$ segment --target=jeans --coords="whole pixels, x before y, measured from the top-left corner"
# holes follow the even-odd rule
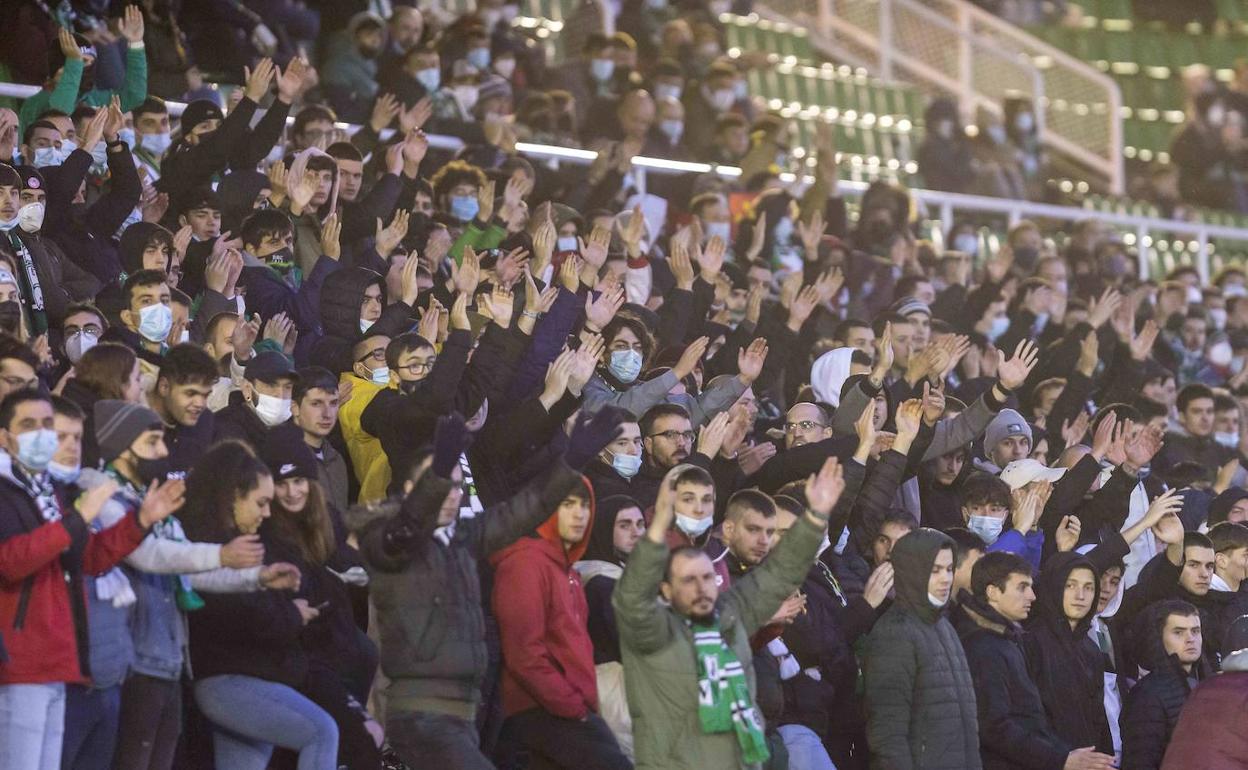
[[[837,770],[829,756],[827,751],[818,735],[808,727],[798,724],[781,725],[778,730],[783,739],[789,755],[789,770]]]
[[[63,744],[61,764],[62,770],[107,770],[111,768],[117,740],[120,714],[121,685],[100,689],[70,683],[66,687],[66,697]]]
[[[65,706],[65,685],[61,683],[0,685],[0,767],[28,770],[59,770],[62,748]]]
[[[121,722],[124,728],[119,736],[115,764],[115,770],[170,770],[181,731],[182,684],[178,681],[161,679],[141,674],[131,674],[122,687]]]
[[[530,752],[530,768],[564,768],[568,770],[632,770],[633,765],[622,753],[614,736],[603,719],[592,712],[583,721],[557,717],[537,708],[511,715],[504,724],[503,735],[514,740]]]
[[[296,750],[299,755],[298,770],[337,770],[338,729],[333,719],[320,707],[288,686],[248,676],[227,674],[210,677],[197,681],[194,688],[196,702],[204,714],[214,724],[213,741],[216,767],[222,770],[266,770],[274,745]]]
[[[429,712],[408,712],[391,716],[386,723],[387,741],[410,768],[426,767],[450,770],[494,770],[494,765],[480,752],[478,732],[475,723],[454,716]]]

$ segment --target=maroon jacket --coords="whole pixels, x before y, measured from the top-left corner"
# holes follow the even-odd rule
[[[1248,671],[1227,671],[1201,683],[1190,695],[1184,705],[1165,754],[1161,770],[1186,770],[1190,768],[1242,768],[1248,765],[1248,735],[1241,729],[1248,714]]]
[[[561,718],[580,719],[599,708],[592,642],[587,628],[588,608],[578,573],[572,567],[588,547],[594,507],[590,490],[590,518],[582,541],[566,552],[557,532],[557,512],[538,528],[536,536],[523,538],[492,557],[496,575],[491,603],[499,626],[503,657],[502,694],[506,716],[539,707]]]

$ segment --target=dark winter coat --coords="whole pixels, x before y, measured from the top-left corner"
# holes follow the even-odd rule
[[[352,347],[366,335],[360,329],[361,309],[366,289],[373,284],[381,287],[382,314],[368,331],[369,336],[379,334],[393,337],[411,329],[411,307],[402,301],[387,305],[385,283],[382,276],[371,270],[359,267],[344,267],[325,278],[319,298],[319,314],[324,335],[314,342],[310,354],[310,364],[324,367],[334,373],[350,371],[353,365]]]
[[[871,767],[877,770],[920,769],[976,770],[981,767],[975,687],[961,642],[941,609],[931,606],[927,590],[932,567],[940,550],[954,548],[949,537],[930,529],[917,529],[899,540],[893,550],[895,602],[876,623],[864,645],[865,696],[868,739],[873,752]]]

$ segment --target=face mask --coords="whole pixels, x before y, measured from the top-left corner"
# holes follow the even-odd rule
[[[560,236],[557,240],[557,247],[559,252],[579,252],[579,244],[576,236]]]
[[[484,70],[488,68],[491,60],[490,49],[486,47],[480,47],[469,50],[465,57],[467,62],[472,66],[479,70]]]
[[[990,341],[994,341],[1004,334],[1008,330],[1010,323],[1008,316],[998,316],[992,320],[991,326],[986,335]]]
[[[25,468],[40,473],[46,469],[58,446],[58,442],[56,434],[53,430],[43,428],[17,435],[18,448],[17,459]]]
[[[994,125],[987,128],[987,134],[995,144],[1004,144],[1006,140],[1006,132],[1004,126]]]
[[[72,465],[66,465],[50,460],[47,466],[47,471],[53,480],[66,484],[74,483],[80,475],[81,467],[79,464]]]
[[[1030,271],[1037,261],[1039,254],[1038,249],[1031,247],[1020,247],[1014,250],[1015,260],[1023,270]]]
[[[21,308],[20,303],[14,300],[0,302],[0,329],[16,335],[20,326],[21,312]]]
[[[167,132],[162,133],[144,134],[140,140],[140,147],[156,157],[161,157],[168,150],[172,143],[171,133]]]
[[[1235,432],[1214,432],[1214,440],[1220,445],[1225,447],[1235,449],[1239,444],[1239,434]]]
[[[143,308],[139,311],[140,319],[138,330],[139,334],[151,342],[163,342],[167,339],[172,325],[173,315],[170,307],[162,303],[158,303]]]
[[[133,149],[135,144],[136,138],[135,132],[133,128],[122,128],[118,130],[118,140],[124,143],[128,148]]]
[[[54,147],[36,148],[33,165],[40,168],[60,165],[64,162],[65,158],[61,151]]]
[[[257,400],[254,407],[257,414],[268,428],[283,423],[289,419],[291,414],[291,399],[285,399],[260,393],[256,393]]]
[[[91,151],[93,161],[92,168],[104,168],[107,164],[107,145],[103,142],[98,142]]]
[[[1028,112],[1018,114],[1015,121],[1015,126],[1020,132],[1027,133],[1031,131],[1034,127],[1035,123],[1034,115]]]
[[[1200,304],[1203,300],[1203,295],[1199,287],[1195,286],[1188,286],[1186,289],[1186,297],[1189,304]]]
[[[516,65],[515,59],[501,59],[494,63],[494,68],[497,73],[505,79],[510,80],[514,72]]]
[[[792,220],[787,216],[781,218],[776,224],[773,230],[773,238],[778,245],[786,245],[790,242],[793,232],[794,226]]]
[[[45,204],[41,202],[35,202],[24,205],[18,210],[18,219],[21,229],[32,234],[38,232],[41,228],[44,220],[45,212]]]
[[[601,83],[610,79],[614,72],[615,62],[610,59],[593,59],[590,63],[590,67],[591,75],[595,81]]]
[[[79,333],[70,337],[65,340],[65,352],[71,364],[76,364],[82,357],[85,352],[94,347],[99,341],[96,336],[83,333]]]
[[[294,262],[294,255],[292,247],[284,247],[262,258],[269,266],[280,269],[284,269],[293,266]]]
[[[468,222],[474,219],[477,215],[479,211],[479,203],[477,198],[473,196],[452,196],[450,202],[450,213],[456,219],[463,222]]]
[[[727,245],[731,245],[731,223],[727,222],[708,222],[704,224],[703,229],[707,236],[708,241],[712,238],[716,236],[720,237]]]
[[[667,7],[667,0],[646,0],[646,6],[652,10],[661,10]]]
[[[669,98],[679,101],[682,94],[682,88],[671,84],[657,84],[654,88],[654,95],[656,100],[661,100],[665,98]]]
[[[612,351],[608,369],[620,382],[627,384],[636,380],[640,372],[642,364],[642,357],[639,352],[632,350],[625,350],[621,351]]]
[[[453,90],[456,98],[464,110],[470,112],[475,106],[479,97],[478,88],[473,85],[456,85]]]
[[[150,486],[153,481],[159,480],[163,481],[167,476],[170,468],[169,458],[147,459],[134,455],[135,472],[141,484],[145,487]]]
[[[930,604],[934,607],[938,608],[942,608],[947,603],[947,599],[942,600],[929,593],[928,594],[928,599]]]
[[[67,140],[62,140],[60,151],[63,158],[67,158],[73,152],[78,149],[78,145],[72,140],[65,139]]]
[[[973,255],[980,250],[980,238],[969,233],[962,233],[962,235],[953,238],[953,251],[959,251],[968,255]]]
[[[626,454],[612,454],[612,468],[624,478],[631,478],[639,472],[642,464],[642,458],[638,456]]]
[[[679,514],[676,514],[675,518],[677,526],[680,530],[692,538],[698,537],[705,533],[711,526],[713,522],[713,517],[709,516],[699,519]]]
[[[1222,292],[1225,298],[1248,296],[1248,289],[1242,284],[1227,284],[1222,288]]]
[[[361,333],[366,333],[375,323],[375,321],[372,321],[361,318],[359,321]]]
[[[438,90],[440,85],[440,70],[437,68],[429,68],[418,71],[415,75],[416,80],[429,92],[434,92]]]
[[[713,108],[718,112],[722,112],[726,111],[732,107],[735,101],[735,92],[731,89],[719,89],[712,93],[709,100]]]
[[[385,385],[389,383],[390,373],[389,368],[384,366],[376,369],[371,370],[370,379],[374,384]]]
[[[736,99],[740,100],[748,98],[749,94],[749,89],[748,82],[742,79],[736,81],[733,89]]]
[[[1216,366],[1225,367],[1231,363],[1233,356],[1233,349],[1228,341],[1224,339],[1209,347],[1208,354],[1209,362]]]
[[[10,220],[0,220],[0,231],[8,232],[17,227],[20,220],[20,216],[15,216]]]
[[[987,545],[992,545],[999,537],[1003,528],[1004,520],[989,516],[973,516],[969,517],[967,529],[981,537]]]
[[[683,133],[684,124],[683,121],[675,120],[665,120],[660,122],[659,127],[662,133],[667,136],[672,143],[678,143]]]

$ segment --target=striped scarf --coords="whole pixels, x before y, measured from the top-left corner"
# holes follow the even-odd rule
[[[691,621],[698,667],[699,687],[699,714],[702,730],[708,734],[724,733],[730,730],[735,733],[745,763],[751,764],[764,762],[770,757],[759,716],[754,706],[743,667],[733,650],[723,641],[717,621],[705,625]]]

